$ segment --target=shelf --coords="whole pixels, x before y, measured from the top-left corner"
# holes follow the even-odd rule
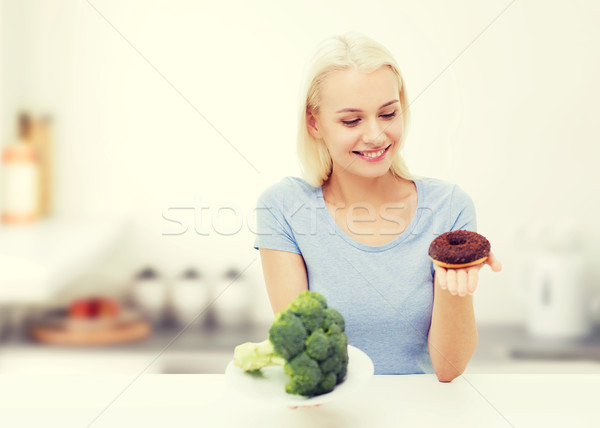
[[[118,239],[122,231],[122,222],[115,220],[67,220],[54,219],[40,221],[31,225],[7,226],[0,226],[0,299],[0,303],[40,303],[51,297],[57,290],[82,273],[103,255]]]

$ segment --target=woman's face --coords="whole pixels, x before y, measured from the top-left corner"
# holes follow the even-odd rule
[[[371,178],[381,176],[388,172],[393,158],[397,152],[403,129],[398,83],[395,74],[387,67],[382,67],[368,75],[355,70],[334,71],[325,78],[321,91],[319,111],[313,115],[309,113],[307,120],[309,131],[315,138],[323,140],[328,149],[333,161],[333,173],[351,174]]]

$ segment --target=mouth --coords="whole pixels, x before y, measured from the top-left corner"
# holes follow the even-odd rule
[[[383,149],[378,150],[358,151],[354,151],[352,152],[365,160],[370,161],[378,161],[384,158],[391,146],[391,144],[389,145]]]

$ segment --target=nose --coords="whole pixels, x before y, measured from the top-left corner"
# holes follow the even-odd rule
[[[383,128],[378,124],[376,120],[370,120],[365,124],[362,139],[365,144],[373,144],[375,145],[384,143],[386,138]]]

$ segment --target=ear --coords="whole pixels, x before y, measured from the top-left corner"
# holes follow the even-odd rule
[[[312,111],[307,109],[306,114],[306,122],[308,131],[313,138],[317,139],[317,140],[322,138],[321,134],[318,129],[317,120],[313,112]]]

